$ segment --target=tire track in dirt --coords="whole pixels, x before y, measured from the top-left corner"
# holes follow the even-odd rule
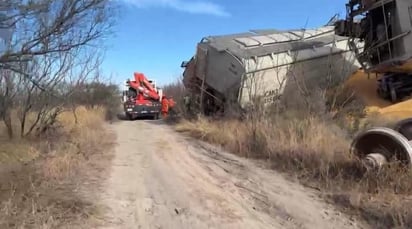
[[[135,122],[119,122],[112,127],[117,134],[118,144],[110,178],[101,194],[102,203],[110,209],[106,213],[105,228],[368,228],[350,219],[323,201],[312,191],[286,179],[273,171],[266,169],[258,163],[229,154],[207,144],[185,138],[176,133],[161,121],[137,121]]]

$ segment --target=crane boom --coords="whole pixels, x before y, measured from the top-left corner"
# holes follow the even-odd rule
[[[133,88],[141,93],[146,97],[148,97],[154,100],[159,100],[160,98],[159,94],[157,92],[152,86],[147,79],[144,74],[135,72],[134,75],[135,81],[129,81],[129,85]]]

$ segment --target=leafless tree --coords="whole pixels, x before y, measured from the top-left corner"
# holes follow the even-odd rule
[[[18,111],[18,117],[20,121],[20,133],[23,137],[31,134],[34,129],[38,132],[43,132],[55,122],[57,115],[67,109],[71,109],[75,115],[75,104],[72,103],[71,97],[78,87],[76,86],[87,80],[95,77],[95,73],[99,65],[99,59],[92,54],[82,54],[75,52],[68,52],[63,55],[59,53],[59,57],[45,56],[29,63],[30,73],[32,79],[38,82],[42,82],[42,87],[48,90],[43,90],[37,87],[23,76],[18,77],[23,79],[19,89],[19,99],[15,101],[20,102],[14,106]],[[28,114],[32,114],[35,118],[31,122],[26,131],[26,123],[28,118]]]
[[[354,92],[349,90],[346,86],[345,82],[353,72],[356,60],[354,56],[350,57],[348,53],[343,50],[339,51],[333,47],[322,47],[325,49],[330,48],[326,56],[296,64],[289,70],[289,73],[298,90],[300,97],[309,113],[318,114],[322,111],[325,113],[332,113],[342,109],[347,105],[354,100],[355,96]]]
[[[67,1],[51,0],[34,0],[30,1],[20,0],[14,0],[3,4],[3,14],[6,15],[0,22],[3,26],[13,30],[13,35],[9,45],[10,47],[7,51],[0,55],[0,66],[4,69],[9,69],[17,71],[13,64],[23,61],[30,61],[33,57],[56,53],[66,52],[81,46],[90,45],[99,38],[105,35],[111,24],[109,20],[109,0],[71,0]]]
[[[54,0],[12,0],[5,3],[0,3],[0,30],[7,31],[6,36],[1,37],[6,43],[4,52],[0,52],[0,115],[8,130],[9,137],[13,137],[13,131],[11,123],[11,109],[16,108],[20,122],[20,134],[25,137],[35,131],[42,132],[55,121],[57,116],[64,108],[70,104],[70,96],[75,89],[75,85],[91,77],[98,68],[100,61],[99,52],[102,48],[101,39],[108,35],[113,22],[113,16],[110,12],[111,0],[70,0],[66,1]],[[34,120],[30,120],[29,127],[27,122],[29,113],[34,113]]]
[[[16,92],[14,87],[15,83],[14,79],[10,71],[6,71],[2,70],[0,76],[0,117],[1,119],[4,123],[7,129],[7,133],[10,138],[13,136],[12,122],[11,117],[11,109],[13,102],[14,97],[16,96]]]
[[[246,65],[247,73],[244,80],[246,91],[244,91],[247,95],[247,99],[250,103],[253,115],[254,116],[265,116],[269,108],[278,108],[279,100],[287,81],[285,74],[286,68],[282,66],[284,56],[281,54],[268,54],[270,55],[256,57],[246,61]]]

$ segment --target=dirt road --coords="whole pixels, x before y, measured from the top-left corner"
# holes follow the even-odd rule
[[[338,212],[318,198],[312,190],[306,189],[300,185],[287,180],[272,170],[267,170],[253,162],[222,152],[204,144],[187,139],[177,134],[168,126],[157,121],[137,121],[133,122],[123,121],[113,125],[118,137],[118,144],[112,167],[111,176],[108,180],[104,190],[101,194],[103,203],[111,209],[106,215],[107,228],[186,228],[190,229],[205,228],[275,228],[366,228]]]

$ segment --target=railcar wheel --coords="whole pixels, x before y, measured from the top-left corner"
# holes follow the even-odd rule
[[[410,142],[404,135],[397,131],[389,128],[381,127],[376,127],[363,132],[359,133],[352,142],[350,150],[353,154],[366,161],[370,166],[375,167],[380,167],[388,162],[395,161],[393,160],[399,161],[406,166],[411,167],[412,152],[412,148]]]

